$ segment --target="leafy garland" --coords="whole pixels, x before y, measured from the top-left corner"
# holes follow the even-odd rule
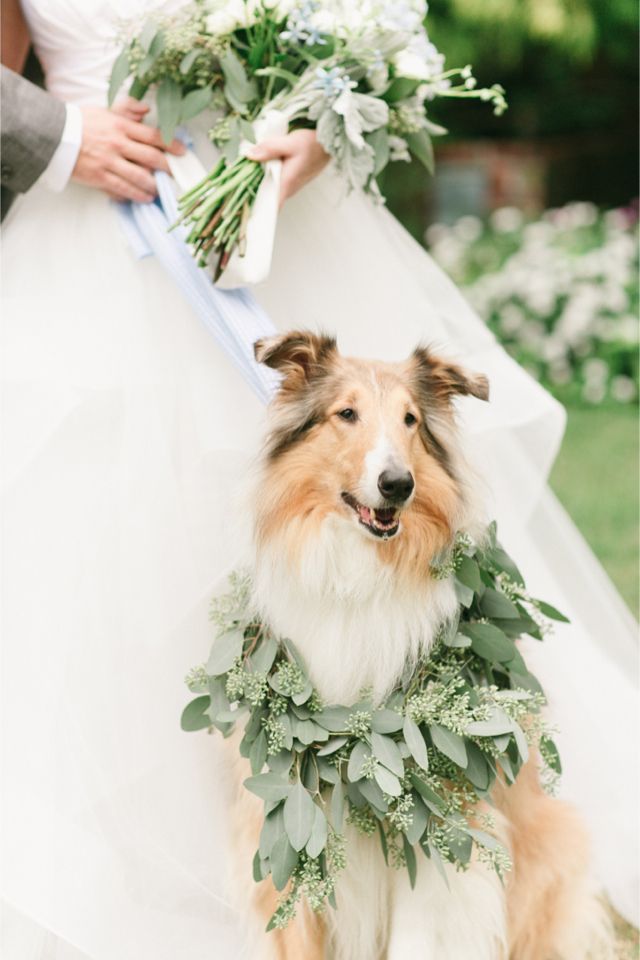
[[[497,541],[494,523],[481,547],[459,534],[449,555],[430,569],[434,579],[453,577],[459,608],[455,620],[442,626],[431,650],[402,687],[395,690],[383,705],[375,706],[363,690],[360,701],[351,707],[323,704],[311,684],[303,661],[291,641],[276,637],[250,610],[251,582],[247,575],[233,574],[231,592],[212,604],[212,618],[220,629],[207,664],[191,671],[186,683],[198,696],[185,707],[181,723],[186,732],[215,727],[227,737],[240,719],[246,723],[239,753],[250,761],[252,774],[244,786],[263,800],[265,818],[253,866],[254,879],[259,882],[270,874],[277,891],[285,891],[267,929],[284,927],[295,914],[296,905],[303,893],[314,911],[334,902],[336,876],[346,863],[344,818],[366,835],[378,835],[386,863],[407,869],[413,886],[417,873],[416,847],[436,864],[446,881],[444,862],[468,868],[474,846],[480,859],[502,873],[511,867],[507,851],[491,836],[492,816],[474,814],[474,827],[468,819],[478,800],[487,799],[498,774],[512,784],[535,744],[544,762],[544,780],[551,790],[561,770],[559,755],[539,708],[546,702],[540,685],[528,669],[514,642],[525,633],[540,640],[550,627],[546,618],[567,621],[559,611],[529,595],[519,570]]]

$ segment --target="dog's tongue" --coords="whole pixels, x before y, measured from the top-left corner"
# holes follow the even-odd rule
[[[373,511],[369,508],[365,506],[361,505],[358,507],[358,511],[361,518],[365,523],[370,524],[372,521],[372,517]]]

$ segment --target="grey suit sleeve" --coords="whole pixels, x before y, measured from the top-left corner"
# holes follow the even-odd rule
[[[2,103],[1,126],[1,148],[0,171],[2,185],[15,192],[26,192],[45,170],[62,138],[66,117],[66,109],[63,103],[27,80],[3,66],[1,70],[1,95]]]

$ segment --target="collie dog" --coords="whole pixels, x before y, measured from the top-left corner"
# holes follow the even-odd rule
[[[283,375],[273,406],[255,500],[255,603],[276,634],[291,638],[305,659],[312,682],[325,702],[350,705],[366,687],[379,703],[429,648],[439,625],[457,610],[452,583],[430,577],[430,563],[450,547],[458,530],[479,537],[484,526],[474,480],[458,446],[453,401],[461,394],[488,401],[489,388],[486,377],[469,373],[420,346],[405,363],[372,362],[340,356],[333,338],[297,331],[257,342],[255,358]],[[430,861],[420,857],[416,888],[410,889],[406,873],[386,867],[377,841],[346,829],[348,865],[336,884],[337,908],[316,916],[302,908],[286,930],[260,934],[253,956],[283,960],[584,960],[604,938],[602,913],[588,886],[586,836],[573,809],[542,792],[535,761],[531,759],[513,786],[497,785],[492,800],[497,836],[510,852],[514,867],[503,883],[492,869],[475,860],[464,873],[447,866],[449,890]],[[246,902],[262,818],[262,803],[239,785],[235,835]],[[249,892],[262,932],[276,905],[277,896],[269,877]],[[239,784],[249,771],[238,761]]]

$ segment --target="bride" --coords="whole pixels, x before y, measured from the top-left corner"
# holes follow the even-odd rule
[[[182,735],[177,721],[188,696],[181,678],[206,655],[211,639],[206,608],[215,587],[235,565],[241,539],[237,492],[263,435],[264,409],[155,259],[136,260],[122,232],[115,206],[100,192],[74,184],[58,195],[38,186],[16,203],[6,223],[3,252],[4,440],[4,871],[8,956],[29,960],[160,960],[245,957],[244,920],[227,890],[226,788],[214,738]],[[591,829],[597,880],[618,910],[633,920],[637,875],[633,713],[634,625],[624,606],[545,483],[563,433],[564,411],[506,355],[442,272],[389,214],[360,195],[343,196],[329,167],[288,201],[281,211],[272,271],[254,294],[279,329],[306,326],[336,331],[342,351],[391,359],[403,358],[420,340],[436,343],[491,379],[492,404],[459,406],[469,445],[483,470],[501,537],[523,570],[532,591],[558,605],[573,621],[526,654],[547,691],[564,763],[563,793],[579,806]],[[121,21],[151,9],[176,9],[181,0],[23,0],[24,12],[52,94],[81,105],[103,105]],[[290,192],[324,165],[313,135],[265,144],[264,155],[284,155]]]

